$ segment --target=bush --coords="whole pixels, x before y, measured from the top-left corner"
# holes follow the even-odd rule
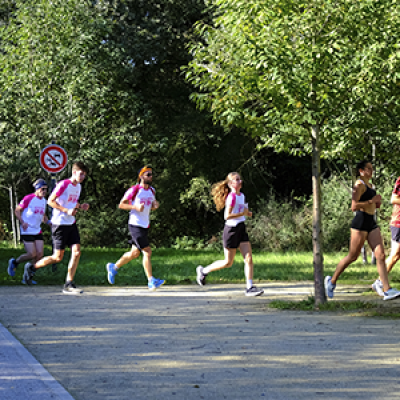
[[[253,247],[261,249],[265,251],[297,251],[304,250],[308,251],[312,249],[312,212],[310,208],[306,206],[296,207],[292,202],[278,202],[273,194],[271,194],[269,200],[261,202],[257,206],[257,212],[253,214],[253,218],[248,218],[247,227],[251,242]]]

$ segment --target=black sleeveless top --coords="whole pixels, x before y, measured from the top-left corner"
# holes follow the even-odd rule
[[[362,181],[366,187],[366,190],[362,195],[359,200],[361,202],[369,201],[370,200],[376,195],[376,191],[375,190],[371,188]]]

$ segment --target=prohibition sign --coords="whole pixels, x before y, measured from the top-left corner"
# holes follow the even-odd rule
[[[46,171],[50,173],[57,173],[62,171],[65,167],[67,165],[68,159],[66,151],[60,146],[52,144],[43,149],[40,154],[39,160],[42,168]]]

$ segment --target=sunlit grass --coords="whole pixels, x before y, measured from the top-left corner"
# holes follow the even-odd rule
[[[195,282],[195,270],[198,265],[206,266],[216,260],[224,258],[222,252],[203,250],[180,250],[160,248],[153,250],[152,264],[154,276],[167,280],[167,284],[190,284]],[[254,278],[255,282],[282,281],[313,281],[313,257],[311,252],[293,253],[271,253],[255,251],[253,257],[255,269]],[[75,279],[79,285],[108,285],[105,266],[109,262],[115,262],[125,251],[120,249],[88,248],[83,247],[81,259]],[[340,282],[350,284],[371,283],[377,276],[376,265],[363,265],[361,258],[343,273]],[[210,274],[207,278],[208,283],[244,283],[244,266],[242,257],[238,251],[233,267]],[[140,257],[122,268],[116,278],[116,285],[146,285],[146,280],[142,266]],[[18,256],[23,253],[23,247],[17,249],[0,248],[0,284],[5,285],[19,284],[22,278],[23,268],[22,264],[18,267],[16,277],[12,278],[7,275],[7,266],[9,258]],[[46,285],[64,283],[70,253],[67,249],[64,259],[57,267],[57,272],[52,272],[51,266],[38,270],[36,275],[37,281]],[[332,275],[338,262],[346,253],[332,253],[324,255],[324,265],[325,275]],[[395,283],[400,281],[400,270],[395,267],[390,275],[391,281]],[[45,255],[49,255],[52,250],[46,246]]]

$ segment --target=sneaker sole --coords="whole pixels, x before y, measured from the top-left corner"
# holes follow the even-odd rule
[[[107,276],[108,282],[113,285],[115,283],[115,279],[113,283],[110,279],[110,272],[108,268],[108,266],[109,264],[106,265]]]
[[[249,293],[245,292],[245,296],[250,297],[254,297],[262,295],[265,292],[263,291],[259,291],[261,292]]]
[[[383,301],[384,300],[390,300],[396,298],[400,296],[400,292],[394,295],[385,297],[384,295]]]
[[[384,297],[384,295],[383,290],[379,288],[380,289],[377,289],[377,285],[374,283],[373,285],[372,283],[372,288],[380,297]]]
[[[83,292],[83,290],[78,290],[75,292],[73,292],[66,290],[63,289],[62,292],[63,294],[72,295],[81,295]]]
[[[155,291],[159,288],[165,284],[165,280],[162,284],[156,287],[148,288],[150,292],[151,291]]]
[[[331,278],[330,276],[326,276],[324,280],[324,286],[326,297],[331,298],[331,300],[334,296],[335,295],[329,296],[328,291],[328,290],[327,286],[329,278]]]
[[[205,284],[201,282],[201,276],[202,276],[204,275],[200,272],[200,268],[201,269],[203,268],[200,266],[196,268],[196,281],[199,286],[204,286]]]
[[[9,276],[14,277],[16,272],[16,268],[14,267],[13,266],[13,262],[12,264],[10,260],[8,264],[8,269],[7,271]]]

